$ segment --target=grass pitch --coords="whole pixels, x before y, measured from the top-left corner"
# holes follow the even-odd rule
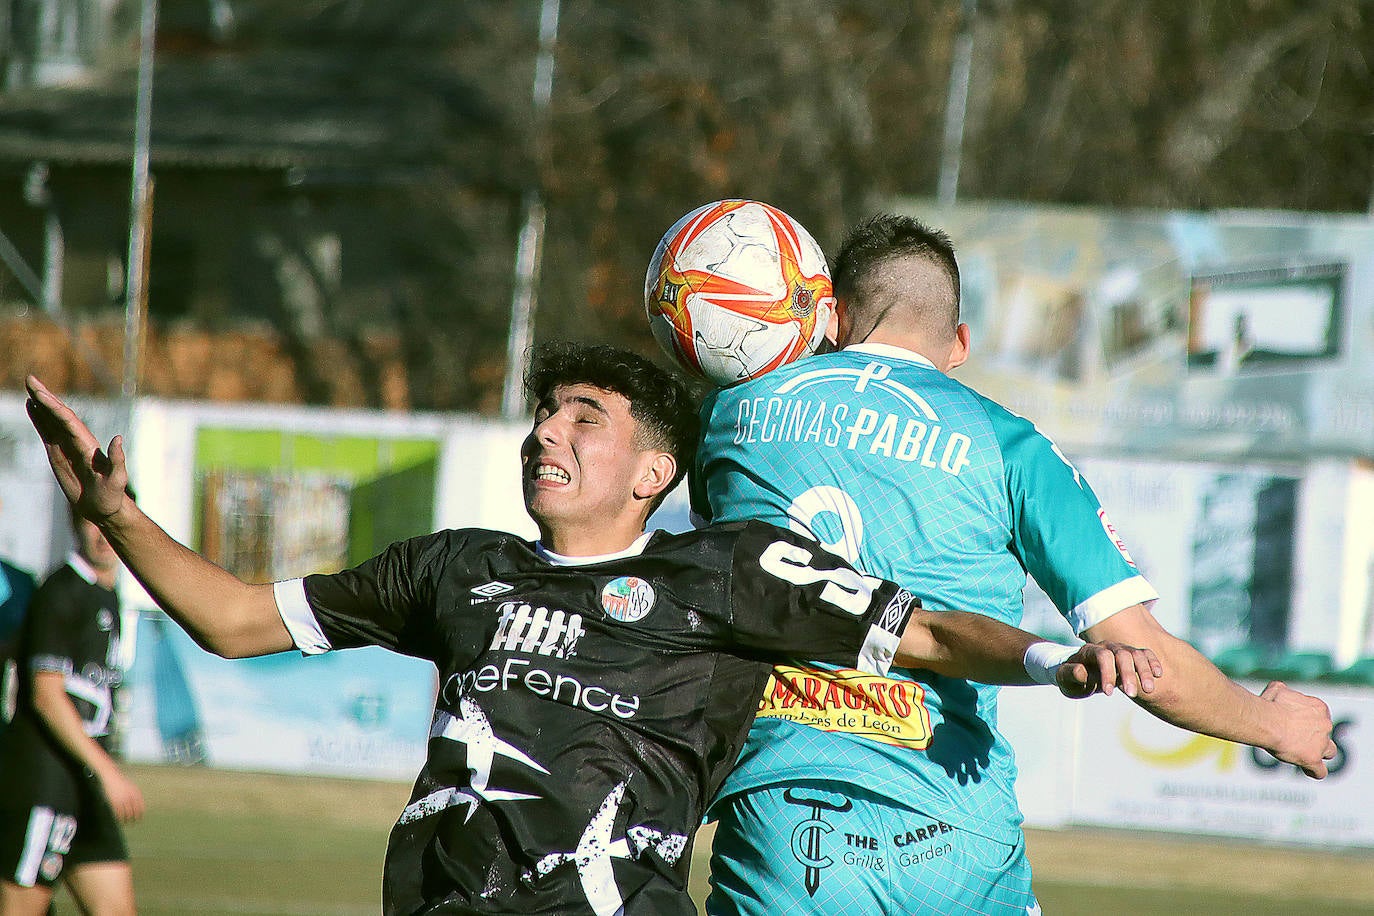
[[[201,769],[134,767],[131,774],[145,793],[149,811],[143,821],[127,830],[142,916],[249,916],[361,916],[379,913],[381,868],[388,829],[406,801],[409,786],[391,783],[249,774]],[[1345,916],[1374,913],[1374,853],[1292,849],[1124,831],[1048,831],[1028,830],[1028,850],[1036,875],[1036,891],[1047,916],[1129,913],[1138,916],[1193,914],[1256,916],[1303,913]],[[694,862],[693,887],[699,901],[705,893],[705,860],[710,835],[702,835]],[[58,913],[77,912],[71,901],[59,898]]]

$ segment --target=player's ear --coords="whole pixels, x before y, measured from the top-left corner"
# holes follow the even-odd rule
[[[641,475],[634,488],[635,497],[641,499],[651,499],[661,493],[671,485],[677,473],[677,461],[669,452],[650,452]]]
[[[969,326],[965,323],[959,323],[956,328],[955,339],[951,346],[946,367],[944,371],[948,372],[963,364],[968,358],[970,353],[971,339]]]
[[[831,306],[826,328],[825,337],[831,344],[838,344],[840,331],[840,316],[842,308],[837,299]]]

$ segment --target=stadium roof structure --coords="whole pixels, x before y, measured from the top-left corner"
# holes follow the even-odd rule
[[[159,55],[154,74],[150,156],[153,168],[284,170],[291,184],[385,184],[414,182],[440,166],[466,183],[497,190],[513,188],[511,156],[484,162],[481,151],[520,148],[514,137],[498,143],[462,143],[463,137],[502,135],[508,130],[497,110],[436,55],[355,57],[334,49],[294,49],[199,55]],[[81,85],[24,89],[0,95],[0,163],[48,162],[67,166],[112,166],[131,162],[135,111],[135,73],[127,69],[104,73]]]

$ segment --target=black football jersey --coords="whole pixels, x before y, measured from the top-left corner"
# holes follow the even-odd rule
[[[36,671],[62,674],[66,691],[81,718],[85,732],[104,745],[109,741],[114,690],[123,678],[118,666],[120,623],[118,598],[114,590],[86,581],[69,563],[55,570],[35,592],[21,627],[16,656],[19,664],[18,695],[14,720],[5,735],[0,762],[0,782],[22,797],[40,799],[70,783],[69,771],[79,767],[40,723],[32,704],[32,677]]]
[[[441,677],[426,763],[389,841],[384,888],[387,913],[694,914],[686,888],[690,843],[706,804],[736,758],[773,662],[796,657],[884,673],[917,599],[892,583],[863,576],[810,541],[762,523],[751,522],[678,535],[654,534],[639,554],[582,565],[561,565],[514,535],[482,530],[446,531],[400,543],[353,570],[303,580],[305,600],[330,648],[378,645],[435,662]]]

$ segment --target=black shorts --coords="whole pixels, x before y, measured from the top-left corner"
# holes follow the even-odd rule
[[[120,826],[94,774],[84,772],[68,781],[69,791],[50,792],[44,799],[5,799],[0,802],[0,878],[25,887],[40,886],[51,887],[66,869],[88,863],[128,861],[128,853]]]

